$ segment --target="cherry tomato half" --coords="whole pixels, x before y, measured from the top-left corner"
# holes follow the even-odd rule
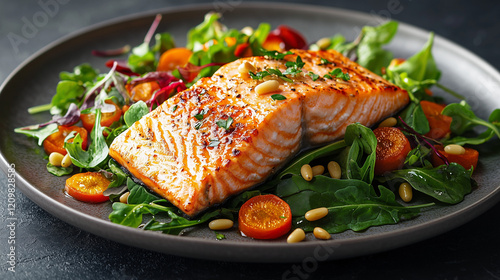
[[[302,34],[295,30],[285,25],[281,25],[272,31],[271,31],[263,44],[263,47],[268,50],[273,50],[284,51],[292,49],[303,49],[307,47],[307,43],[305,39]]]
[[[82,140],[82,148],[85,149],[87,148],[88,139],[88,135],[87,130],[81,127],[77,126],[59,126],[57,131],[49,136],[44,140],[43,145],[45,151],[49,156],[53,152],[57,152],[63,155],[65,155],[68,153],[64,147],[64,141],[67,136],[72,132],[76,132],[75,137],[78,133]],[[73,138],[67,141],[72,143]]]
[[[173,48],[166,51],[161,55],[157,68],[158,71],[172,71],[180,67],[184,67],[188,62],[192,54],[192,51],[186,48],[178,47],[180,48]]]
[[[115,110],[114,112],[106,113],[102,113],[101,116],[101,123],[100,121],[101,126],[106,127],[107,127],[111,126],[114,122],[119,121],[122,114],[122,110],[115,103],[110,100],[106,100],[106,103],[111,104],[115,106]],[[86,114],[81,114],[80,117],[83,126],[90,134],[95,124],[95,119],[96,117],[94,113],[90,113]]]
[[[239,225],[239,230],[245,235],[257,239],[272,239],[277,238],[289,232],[291,228],[292,218],[290,207],[287,203],[275,195],[270,194],[268,195],[261,195],[253,197],[243,204],[239,212],[239,217],[238,221]]]
[[[87,172],[85,173],[79,173],[74,175],[66,180],[65,189],[66,193],[76,199],[80,201],[91,203],[100,203],[108,200],[108,197],[103,195],[103,193],[107,188],[110,183],[111,182],[100,173],[96,172]]]

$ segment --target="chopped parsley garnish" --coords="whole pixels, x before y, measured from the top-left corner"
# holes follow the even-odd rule
[[[351,80],[350,79],[350,77],[348,73],[343,73],[341,69],[339,68],[337,68],[328,73],[329,74],[324,75],[324,78],[332,79],[333,77],[342,79],[345,81]]]
[[[194,126],[195,129],[198,130],[200,129],[204,122],[202,121],[197,121]]]
[[[322,63],[318,65],[326,65],[331,64],[333,63],[328,60],[324,58],[320,58],[321,62]]]
[[[285,75],[296,75],[302,72],[301,71],[301,70],[305,64],[302,60],[300,56],[297,56],[296,60],[295,62],[291,61],[287,61],[284,65],[288,68],[282,73]]]
[[[233,122],[233,119],[230,117],[229,116],[227,120],[225,120],[221,119],[216,122],[216,124],[220,127],[225,129],[228,130]]]
[[[271,75],[275,75],[287,82],[293,83],[293,80],[287,77],[278,69],[269,68],[269,69],[255,73],[249,71],[249,74],[251,78],[256,80],[260,80],[267,76]]]
[[[318,78],[319,80],[319,75],[312,72],[309,72],[308,75],[313,79],[311,80],[316,81]]]
[[[217,139],[209,139],[210,143],[209,143],[208,147],[217,147],[220,143],[221,142]]]
[[[197,120],[202,120],[204,116],[208,111],[208,109],[206,108],[204,109],[200,112],[194,116]]]
[[[270,58],[273,59],[279,60],[284,58],[287,55],[295,54],[293,52],[289,51],[288,51],[285,53],[281,53],[277,51],[270,51],[263,49],[261,49],[261,53],[265,56]]]
[[[285,100],[286,98],[286,97],[280,94],[275,94],[271,95],[271,98],[274,100]]]
[[[178,107],[178,105],[174,105],[171,110],[171,112],[175,112]]]
[[[218,240],[226,239],[225,235],[221,233],[215,232],[216,238]]]

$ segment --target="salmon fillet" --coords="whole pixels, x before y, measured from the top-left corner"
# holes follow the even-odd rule
[[[293,50],[294,55],[288,55],[281,60],[258,57],[243,58],[222,66],[212,77],[201,79],[190,88],[169,99],[116,138],[110,148],[110,155],[152,190],[168,200],[189,216],[194,216],[209,207],[221,203],[229,197],[262,182],[291,158],[302,148],[330,142],[343,137],[347,125],[356,122],[370,126],[402,109],[410,101],[405,91],[349,60],[336,51],[315,51]],[[263,81],[254,80],[247,74],[239,74],[238,67],[247,60],[260,71],[271,68],[278,68],[284,73],[286,61],[296,61],[297,54],[305,64],[300,74],[290,77],[294,82],[280,81],[279,89],[275,92],[258,95],[254,88]],[[350,80],[318,78],[314,81],[308,73],[312,72],[322,77],[337,67],[350,76]],[[271,94],[282,94],[286,100],[272,100]],[[229,118],[234,121],[227,127]]]

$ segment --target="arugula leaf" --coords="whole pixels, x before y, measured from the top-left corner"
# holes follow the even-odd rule
[[[125,124],[129,127],[133,125],[136,121],[140,120],[142,117],[150,112],[148,107],[146,103],[142,100],[135,103],[125,112],[124,116],[124,120]]]
[[[417,216],[420,208],[433,205],[428,204],[413,206],[403,206],[396,201],[394,193],[383,186],[378,187],[380,195],[378,195],[373,187],[364,181],[352,179],[335,179],[320,175],[308,182],[297,174],[279,183],[276,191],[277,195],[281,197],[290,205],[295,223],[300,225],[305,231],[312,231],[314,227],[319,226],[331,233],[337,233],[350,229],[354,231],[360,231],[372,226],[394,224],[403,219],[408,219]],[[307,221],[303,216],[307,211],[319,207],[327,207],[329,211],[328,216],[313,222]]]
[[[30,130],[29,127],[25,127],[19,128],[14,129],[14,132],[24,134],[28,136],[38,138],[38,146],[42,146],[44,140],[50,135],[58,131],[58,125],[55,123],[53,123],[41,128],[34,130]]]
[[[72,143],[68,142],[65,142],[64,147],[68,152],[73,163],[75,165],[82,168],[90,169],[94,168],[103,162],[108,157],[108,153],[109,149],[103,134],[104,127],[103,129],[100,124],[101,118],[101,114],[100,109],[96,109],[96,118],[94,127],[90,133],[91,139],[90,144],[87,151],[82,149],[82,140],[79,134],[75,137]]]
[[[452,122],[450,128],[453,133],[460,135],[478,125],[482,125],[494,131],[496,135],[500,137],[500,131],[497,126],[489,122],[483,120],[477,117],[471,109],[470,105],[468,105],[466,101],[464,99],[459,103],[453,103],[448,105],[443,109],[442,114],[452,117]],[[498,108],[492,113],[493,119],[499,114]],[[496,121],[498,122],[498,118]]]
[[[221,17],[216,13],[207,13],[205,16],[204,21],[195,27],[188,31],[186,48],[196,51],[202,49],[202,45],[212,39],[218,40],[219,38],[223,37],[225,27],[217,21]]]
[[[108,162],[108,166],[111,172],[114,176],[114,180],[108,185],[108,189],[114,188],[122,186],[125,181],[128,177],[126,173],[122,170],[114,160],[109,160]]]
[[[440,201],[451,204],[455,204],[461,202],[466,194],[471,193],[471,170],[469,171],[460,165],[452,162],[448,165],[442,165],[435,168],[417,168],[398,170],[393,171],[388,176],[392,179],[402,179],[408,182],[415,189],[430,196],[435,198]]]
[[[129,55],[127,63],[133,72],[141,74],[154,71],[156,62],[155,56],[154,52],[150,50],[149,46],[149,42],[145,42],[140,45],[132,49],[132,53]]]

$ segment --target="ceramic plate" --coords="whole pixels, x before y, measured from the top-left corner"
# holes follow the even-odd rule
[[[417,242],[452,229],[476,217],[498,201],[500,174],[497,170],[500,163],[500,147],[497,141],[478,147],[483,158],[474,176],[479,186],[458,205],[450,206],[437,206],[425,211],[417,218],[394,225],[375,227],[356,233],[349,231],[334,235],[332,240],[319,242],[309,235],[306,241],[298,244],[287,244],[284,240],[262,241],[241,237],[236,230],[226,233],[227,240],[217,241],[213,232],[204,227],[191,229],[183,236],[174,236],[116,225],[108,221],[107,217],[111,211],[111,203],[95,205],[79,202],[65,195],[63,191],[65,178],[57,178],[46,172],[43,149],[37,146],[35,140],[13,132],[14,128],[46,121],[51,117],[47,114],[28,115],[27,108],[37,105],[49,103],[57,85],[59,72],[71,70],[74,66],[87,62],[105,72],[105,59],[91,56],[91,49],[113,49],[128,44],[135,46],[141,43],[156,13],[148,13],[117,19],[82,30],[62,39],[39,51],[14,71],[0,89],[0,149],[2,156],[2,167],[5,172],[10,164],[15,164],[17,175],[17,187],[28,197],[47,211],[64,221],[100,236],[129,245],[176,255],[216,260],[256,262],[275,262],[302,261],[312,257],[318,260],[346,258],[383,251]],[[349,11],[322,7],[259,3],[261,4],[241,4],[231,8],[218,10],[223,16],[222,22],[231,28],[256,27],[261,22],[268,22],[274,27],[285,23],[305,34],[309,42],[341,32],[350,40],[354,39],[363,25],[376,25],[382,22],[373,16]],[[493,68],[473,54],[437,36],[434,47],[434,55],[443,74],[441,82],[466,96],[474,111],[484,118],[495,108],[500,108],[500,100],[494,90],[500,88],[500,75]],[[157,31],[173,33],[178,45],[183,45],[188,30],[202,21],[204,14],[215,7],[211,5],[161,10],[156,12],[165,15]],[[428,38],[429,32],[401,23],[397,36],[388,47],[398,57],[407,57],[420,50]]]

